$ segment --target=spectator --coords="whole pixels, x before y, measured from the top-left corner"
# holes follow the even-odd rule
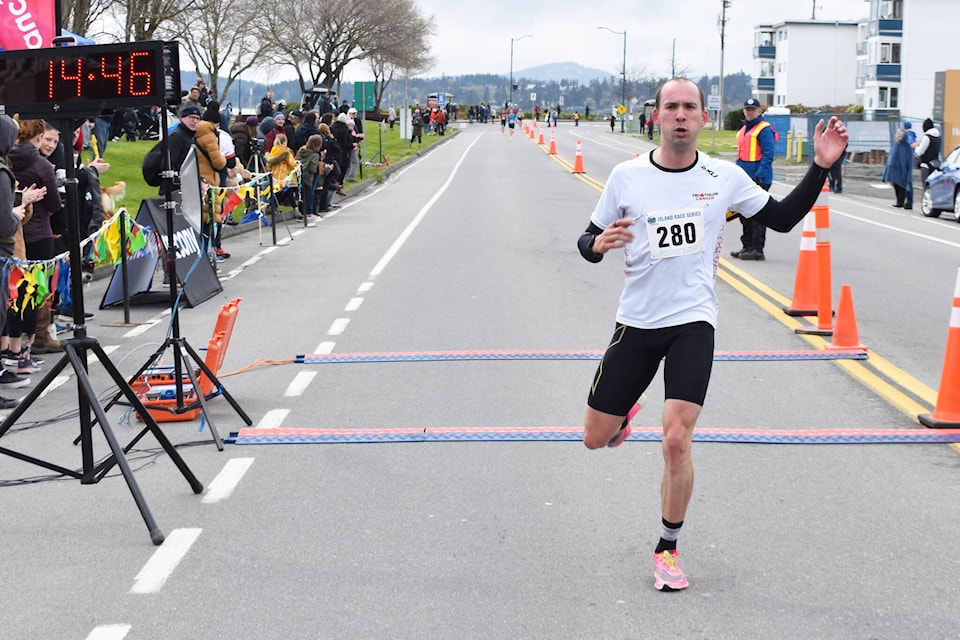
[[[239,164],[243,167],[249,166],[252,150],[252,143],[257,137],[257,129],[259,122],[255,116],[247,116],[249,117],[238,116],[237,120],[230,128],[230,134],[233,140],[235,151]]]
[[[20,123],[17,144],[8,154],[9,165],[21,184],[42,186],[46,188],[45,197],[33,204],[33,214],[23,227],[26,256],[28,260],[48,260],[54,257],[54,244],[55,236],[51,224],[51,218],[64,216],[53,165],[39,154],[39,149],[44,131],[43,121],[38,120],[25,120]],[[21,305],[22,324],[16,336],[9,334],[12,351],[17,351],[16,373],[29,375],[40,371],[40,363],[32,357],[31,350],[37,327],[37,309],[42,301],[35,305]],[[20,340],[19,350],[15,347],[16,339]]]
[[[927,178],[933,169],[936,162],[939,158],[941,149],[941,139],[940,132],[931,119],[928,118],[923,121],[923,135],[921,139],[914,150],[919,162],[921,171],[921,185],[925,184]]]
[[[892,183],[895,193],[896,201],[892,206],[896,208],[912,209],[913,199],[912,173],[914,153],[908,141],[907,131],[901,127],[897,132],[888,157],[883,176],[883,181]]]
[[[16,238],[21,232],[21,223],[27,212],[27,208],[38,195],[41,199],[45,194],[44,188],[37,189],[31,184],[23,192],[22,203],[15,206],[14,192],[18,185],[14,172],[7,166],[6,157],[13,148],[18,135],[18,124],[7,115],[0,115],[0,256],[7,258],[17,257],[24,259],[26,255],[16,255],[17,247]],[[0,367],[0,388],[7,389],[19,388],[29,384],[29,379]],[[4,324],[7,318],[8,291],[5,286],[0,292],[0,324]],[[18,400],[0,396],[0,408],[7,409],[17,406]],[[4,356],[8,357],[13,354],[8,354],[10,339],[4,336]]]
[[[187,95],[182,100],[180,108],[181,112],[186,106],[194,106],[201,110],[202,106],[200,102],[200,87],[194,86],[189,91]]]
[[[259,109],[259,119],[262,120],[273,115],[276,111],[276,109],[273,101],[274,95],[273,91],[268,89],[265,96],[262,98]]]
[[[320,131],[317,127],[318,119],[318,115],[316,111],[308,111],[303,117],[303,123],[297,129],[294,135],[293,149],[297,151],[304,146],[309,138],[314,135],[319,135]]]

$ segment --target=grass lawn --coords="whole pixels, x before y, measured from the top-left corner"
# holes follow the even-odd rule
[[[156,142],[152,141],[131,141],[122,140],[117,142],[109,142],[103,158],[112,165],[110,170],[101,177],[102,186],[109,186],[118,181],[126,182],[126,195],[120,205],[125,206],[130,214],[135,216],[143,199],[157,197],[159,193],[158,189],[147,185],[143,179],[141,170],[143,158]],[[376,161],[381,146],[381,132],[383,153],[391,165],[418,152],[418,145],[409,146],[409,141],[400,139],[399,127],[380,132],[377,122],[364,122],[366,139],[366,158],[370,161]],[[378,181],[380,175],[388,166],[363,165],[363,181]],[[424,135],[422,148],[426,148],[445,138]],[[84,151],[84,159],[88,160],[92,157],[90,151]],[[344,185],[348,188],[358,181]]]

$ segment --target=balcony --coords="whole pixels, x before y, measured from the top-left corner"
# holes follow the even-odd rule
[[[753,56],[754,59],[766,59],[773,60],[776,56],[776,46],[772,45],[763,45],[754,47]]]
[[[759,78],[756,78],[756,87],[758,91],[774,92],[775,88],[775,79],[772,77],[763,77]]]
[[[856,56],[866,56],[868,52],[868,46],[866,42],[857,43],[856,48]]]
[[[878,64],[868,66],[866,72],[866,79],[889,82],[901,82],[901,64]]]
[[[894,36],[898,37],[902,36],[903,29],[902,24],[902,20],[898,19],[882,19],[869,21],[867,25],[867,37],[880,36]]]

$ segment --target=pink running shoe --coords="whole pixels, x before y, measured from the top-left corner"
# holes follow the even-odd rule
[[[675,591],[687,588],[689,584],[678,564],[678,555],[676,551],[667,550],[654,555],[655,569],[655,588],[660,591]]]
[[[635,405],[631,408],[626,417],[625,424],[613,437],[606,447],[615,448],[619,446],[628,439],[631,432],[630,423],[635,415],[645,406],[647,399],[644,393],[642,394]]]

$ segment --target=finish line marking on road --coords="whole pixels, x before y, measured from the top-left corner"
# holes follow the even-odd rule
[[[353,444],[418,442],[535,441],[551,441],[580,442],[584,431],[578,427],[491,427],[445,428],[351,429],[288,428],[261,428],[244,428],[224,440],[228,444],[245,445],[268,444]],[[699,442],[772,444],[900,444],[923,443],[946,444],[960,442],[960,429],[829,429],[791,430],[711,429],[695,429],[693,440]],[[628,440],[634,442],[652,442],[662,440],[662,429],[658,427],[634,427]]]
[[[298,364],[316,364],[349,363],[478,360],[601,360],[604,351],[549,350],[476,350],[474,351],[443,351],[319,354],[296,355],[294,361]],[[842,359],[865,360],[869,357],[867,352],[862,350],[840,351],[796,350],[794,351],[717,351],[714,355],[714,361],[779,361],[802,360],[838,360]]]

